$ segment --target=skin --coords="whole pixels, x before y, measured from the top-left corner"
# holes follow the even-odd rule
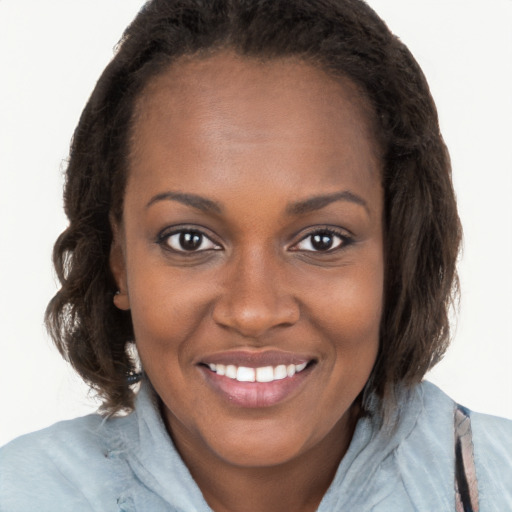
[[[162,414],[176,446],[211,507],[217,511],[315,511],[350,443],[358,413],[355,400],[367,381],[377,354],[383,299],[384,268],[382,218],[383,199],[379,154],[373,135],[370,110],[356,86],[347,79],[333,79],[314,66],[292,59],[257,61],[222,52],[206,58],[183,58],[148,84],[137,105],[122,225],[113,224],[115,236],[110,263],[120,291],[114,300],[118,308],[131,310],[137,346],[144,369],[162,401]],[[316,361],[301,385],[288,398],[270,407],[248,408],[234,406],[212,389],[197,363],[209,355],[232,350],[259,352],[271,349],[306,354]],[[168,234],[193,228],[207,235],[199,252],[180,252],[179,237]],[[328,228],[334,229],[333,249],[320,251],[311,245],[311,234]],[[186,204],[170,194],[193,194],[215,202],[218,208],[204,210],[205,203]],[[306,203],[316,208],[292,206],[316,196],[329,196],[332,200]]]

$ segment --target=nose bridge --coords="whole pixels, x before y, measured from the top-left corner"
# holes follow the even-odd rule
[[[272,249],[252,246],[246,248],[237,255],[231,263],[227,276],[223,292],[214,309],[214,319],[221,325],[234,329],[244,336],[256,337],[261,335],[273,327],[291,325],[297,321],[299,316],[299,309],[292,295],[283,283],[285,262],[276,255]]]

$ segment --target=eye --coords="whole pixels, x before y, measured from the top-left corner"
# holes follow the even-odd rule
[[[166,248],[168,248],[176,252],[186,252],[190,253],[195,252],[199,252],[211,250],[219,250],[222,248],[199,230],[184,229],[172,233],[161,236],[159,241]]]
[[[303,251],[326,252],[330,252],[335,250],[348,243],[350,238],[346,236],[327,229],[322,229],[309,234],[294,246],[294,250]]]

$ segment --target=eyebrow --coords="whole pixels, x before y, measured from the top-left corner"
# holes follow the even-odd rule
[[[147,208],[160,201],[170,200],[179,202],[185,205],[190,206],[203,212],[208,213],[212,212],[217,213],[221,213],[223,208],[216,202],[198,195],[186,193],[173,192],[169,191],[158,194],[152,197],[145,207]]]
[[[347,201],[364,207],[369,215],[370,211],[367,202],[359,196],[349,191],[345,190],[340,192],[327,195],[316,196],[292,203],[286,207],[286,213],[292,215],[300,215],[319,210],[336,201]]]
[[[370,213],[367,202],[359,196],[349,191],[342,191],[337,193],[315,196],[289,204],[286,208],[287,215],[301,215],[322,209],[332,203],[338,201],[347,201],[364,207],[367,212]],[[168,191],[153,196],[147,204],[146,209],[158,202],[167,200],[176,201],[199,210],[206,213],[214,212],[220,214],[223,210],[220,204],[214,201],[195,194]]]

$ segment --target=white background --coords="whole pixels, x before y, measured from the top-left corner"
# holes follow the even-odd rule
[[[0,413],[0,445],[14,437],[64,419],[94,411],[95,402],[87,398],[87,389],[60,358],[41,325],[44,309],[56,289],[50,259],[53,242],[66,225],[61,205],[62,177],[69,141],[84,104],[123,30],[143,3],[139,0],[0,0]],[[512,0],[370,0],[370,4],[411,49],[427,75],[438,106],[443,133],[451,151],[455,184],[465,235],[465,248],[460,263],[462,302],[454,342],[444,361],[428,376],[456,400],[473,409],[512,418],[512,26]]]

